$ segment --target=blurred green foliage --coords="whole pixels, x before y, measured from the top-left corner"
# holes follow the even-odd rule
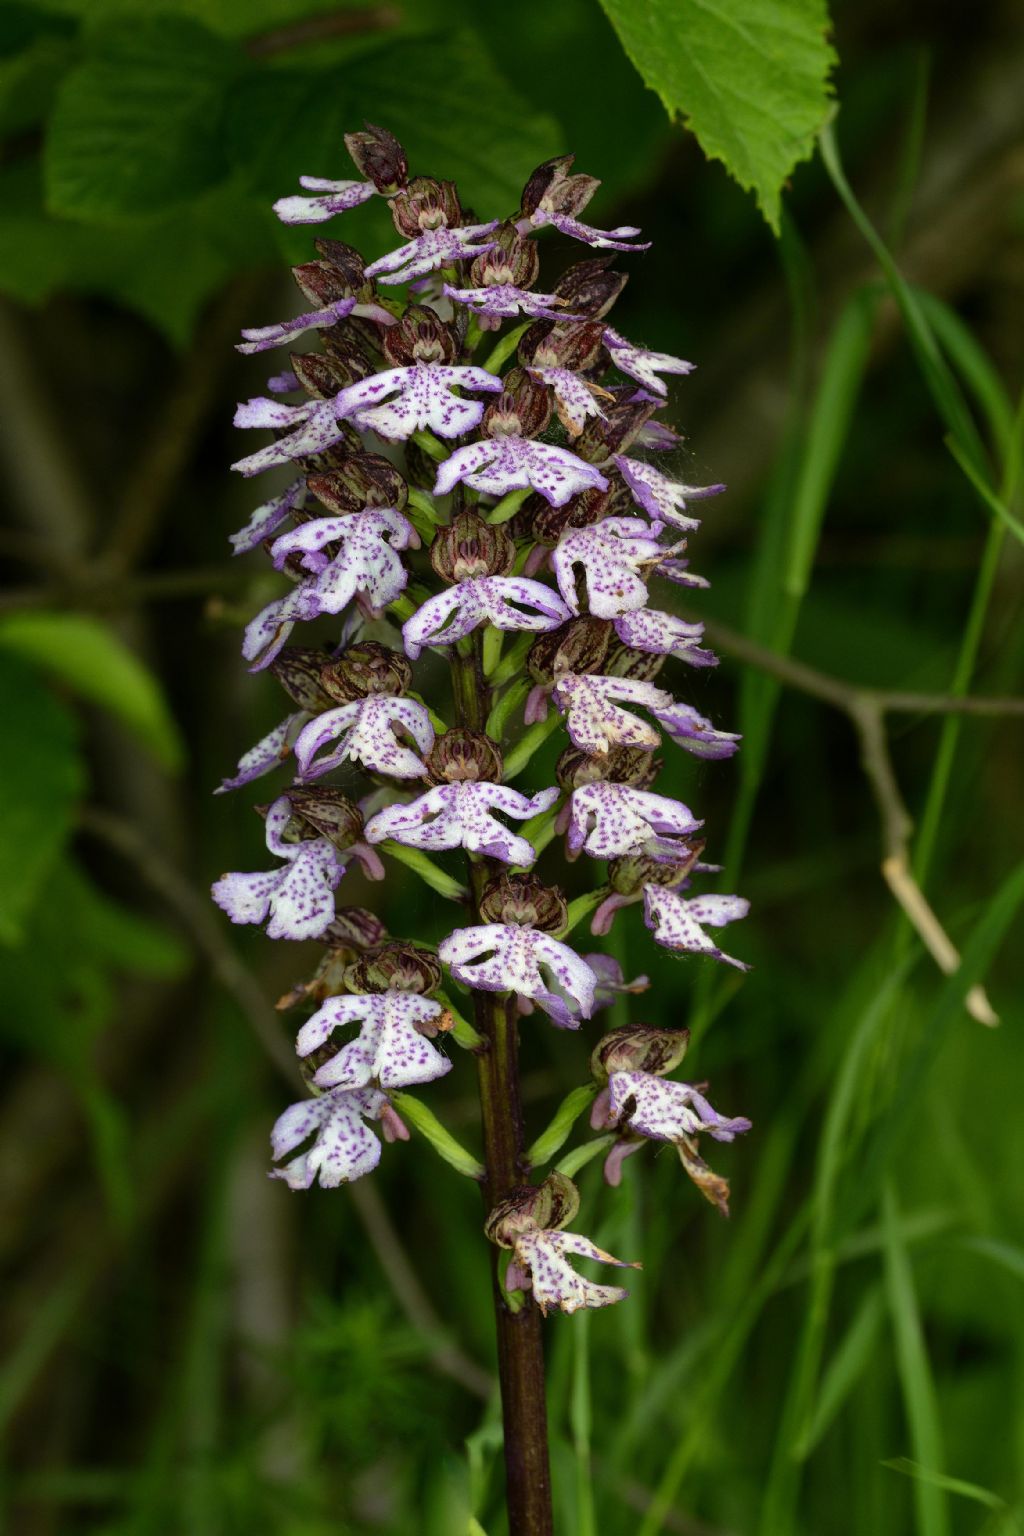
[[[416,168],[454,177],[482,217],[508,208],[535,162],[569,148],[606,182],[595,220],[629,219],[654,239],[617,311],[623,331],[701,364],[677,394],[686,471],[728,481],[693,550],[714,585],[696,606],[770,648],[865,686],[990,694],[1021,692],[1020,413],[1024,217],[1018,162],[1024,98],[1002,8],[845,7],[837,14],[837,134],[786,190],[777,245],[750,199],[668,121],[659,97],[773,214],[781,185],[825,117],[827,52],[818,5],[751,5],[749,27],[799,26],[768,88],[745,76],[703,7],[526,1],[513,11],[456,0],[411,0],[397,12],[285,0],[0,4],[0,285],[6,365],[0,443],[13,518],[2,548],[15,578],[0,610],[1,965],[5,1058],[0,1248],[8,1310],[0,1361],[1,1509],[18,1534],[501,1536],[500,1425],[480,1374],[492,1368],[490,1301],[478,1195],[422,1139],[389,1149],[374,1182],[427,1303],[412,1303],[378,1209],[349,1192],[292,1197],[265,1179],[267,1129],[289,1095],[251,1026],[289,1050],[290,1022],[261,1007],[310,971],[316,956],[227,930],[203,893],[221,869],[259,867],[260,827],[243,799],[210,801],[209,788],[282,709],[271,683],[242,674],[237,629],[274,591],[254,561],[227,566],[223,535],[244,518],[252,492],[229,481],[231,403],[260,387],[260,370],[230,352],[237,327],[288,312],[281,264],[308,254],[308,232],[280,230],[268,209],[302,174],[347,175],[340,135],[367,115],[405,138]],[[613,936],[628,969],[653,978],[632,1016],[693,1027],[692,1076],[713,1081],[716,1104],[756,1121],[747,1143],[714,1155],[734,1184],[729,1224],[701,1205],[671,1156],[638,1155],[611,1192],[592,1163],[580,1175],[587,1229],[603,1247],[645,1262],[628,1305],[548,1325],[558,1529],[573,1536],[781,1536],[858,1530],[885,1536],[1007,1536],[1022,1528],[1024,1196],[1021,1185],[1020,721],[899,716],[889,722],[895,770],[915,818],[914,869],[965,960],[957,978],[940,977],[878,876],[880,833],[848,720],[727,655],[715,674],[676,680],[684,697],[746,737],[734,768],[671,761],[665,786],[708,817],[711,849],[754,906],[737,947],[755,966],[746,979],[655,953],[635,911],[620,915]],[[584,1044],[531,1020],[523,1031],[531,1135],[581,1081]],[[436,939],[449,925],[444,903],[408,877],[354,892],[398,931]],[[477,1151],[474,1092],[459,1069],[428,1100],[449,1130]],[[386,213],[368,204],[339,232],[376,255],[390,235]],[[970,981],[984,981],[1004,1023],[986,1031],[961,1007]],[[525,783],[548,782],[556,741],[522,753]],[[718,66],[724,87],[694,97],[689,75]]]

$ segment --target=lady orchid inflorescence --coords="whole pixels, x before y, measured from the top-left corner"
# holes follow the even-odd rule
[[[234,923],[264,925],[270,938],[322,941],[320,967],[281,1002],[307,1011],[296,1044],[312,1096],[284,1111],[271,1133],[276,1176],[294,1189],[344,1184],[372,1171],[386,1141],[408,1140],[411,1126],[438,1143],[437,1120],[408,1095],[450,1072],[463,1052],[476,1057],[481,1090],[485,1161],[445,1154],[486,1186],[488,1238],[508,1256],[500,1296],[514,1311],[529,1293],[541,1312],[605,1306],[628,1293],[582,1277],[576,1260],[624,1265],[572,1230],[580,1195],[561,1166],[536,1181],[589,1103],[595,1139],[562,1160],[572,1169],[603,1152],[607,1182],[618,1184],[623,1160],[651,1142],[675,1146],[687,1175],[724,1212],[729,1187],[700,1157],[703,1140],[732,1141],[750,1122],[718,1114],[698,1086],[674,1079],[687,1045],[687,1031],[621,1026],[592,1045],[589,1093],[578,1090],[533,1147],[526,1149],[518,1098],[518,1021],[576,1031],[611,1002],[642,991],[608,955],[585,953],[574,934],[589,917],[594,935],[607,933],[620,907],[638,904],[656,945],[742,967],[713,936],[748,910],[740,896],[700,893],[704,827],[687,806],[652,789],[665,745],[711,760],[731,756],[739,743],[655,680],[668,659],[701,669],[714,665],[700,626],[671,612],[671,586],[704,587],[685,555],[694,504],[724,488],[681,484],[662,466],[679,439],[657,416],[667,402],[666,376],[689,374],[692,364],[628,341],[606,319],[628,278],[613,268],[614,253],[646,250],[631,226],[602,231],[579,218],[599,184],[559,156],[530,175],[517,211],[483,221],[463,206],[454,183],[409,175],[404,150],[388,132],[371,126],[346,138],[360,180],[301,179],[305,192],[274,205],[285,224],[320,224],[377,196],[387,201],[401,244],[367,264],[351,245],[318,238],[318,259],[293,269],[308,310],[294,319],[243,332],[243,354],[320,340],[237,411],[236,425],[274,434],[233,466],[246,477],[275,470],[283,479],[231,541],[238,555],[262,547],[283,579],[281,593],[250,621],[241,648],[253,671],[270,670],[290,701],[282,721],[244,756],[221,788],[233,790],[285,769],[293,780],[261,808],[272,869],[223,875],[212,895]],[[438,945],[389,937],[377,917],[344,901],[352,869],[375,881],[413,872],[455,903],[449,932]],[[581,859],[595,861],[596,887],[570,901],[533,871],[561,838],[575,887]],[[539,238],[547,228],[598,253],[541,282]],[[551,783],[523,790],[515,782],[559,726],[567,736]]]

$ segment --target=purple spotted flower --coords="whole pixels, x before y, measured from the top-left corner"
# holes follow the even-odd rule
[[[396,368],[369,377],[343,390],[335,402],[337,414],[351,420],[360,430],[376,432],[389,439],[405,440],[418,430],[429,430],[443,438],[458,437],[479,425],[483,410],[482,402],[462,399],[451,391],[456,388],[488,392],[501,391],[501,380],[481,367],[445,365],[431,362]]]
[[[531,227],[538,229],[550,225],[564,235],[597,249],[624,251],[642,251],[650,248],[650,242],[640,242],[635,239],[641,232],[638,227],[625,225],[607,231],[596,228],[567,213],[538,208],[528,220],[521,221],[519,225],[520,231]]]
[[[665,553],[651,533],[648,523],[639,518],[608,517],[594,526],[566,530],[552,554],[551,563],[562,595],[573,614],[580,612],[576,584],[576,566],[581,568],[585,582],[590,612],[600,618],[613,619],[624,613],[644,607],[648,597],[645,571],[658,563]]]
[[[718,659],[713,652],[700,646],[704,631],[704,624],[688,622],[673,614],[649,608],[644,608],[617,617],[614,621],[614,628],[619,639],[628,647],[651,654],[669,656],[699,667],[718,665]]]
[[[370,844],[391,839],[408,846],[429,850],[446,850],[458,847],[520,867],[532,865],[537,853],[525,838],[511,832],[492,814],[496,810],[521,821],[550,809],[560,794],[556,786],[529,797],[509,786],[477,781],[466,781],[437,786],[407,805],[387,806],[368,821],[365,834]]]
[[[326,1045],[335,1029],[357,1023],[361,1025],[359,1034],[318,1069],[313,1080],[317,1086],[327,1088],[363,1088],[373,1084],[385,1089],[399,1089],[430,1082],[448,1073],[452,1063],[436,1049],[427,1035],[436,1034],[443,1010],[439,1003],[413,993],[390,990],[380,994],[330,997],[303,1025],[298,1034],[296,1049],[301,1058]]]
[[[529,1289],[537,1306],[545,1316],[553,1308],[570,1315],[580,1309],[601,1307],[625,1300],[629,1292],[621,1287],[598,1284],[581,1276],[569,1262],[569,1255],[619,1267],[640,1268],[639,1264],[617,1259],[580,1234],[559,1230],[530,1230],[517,1235],[512,1242],[512,1260],[505,1278],[506,1289]]]
[[[408,242],[379,258],[366,268],[366,278],[375,278],[385,285],[393,285],[419,279],[440,268],[484,254],[495,244],[483,238],[496,228],[498,220],[484,223],[455,228],[441,227],[424,230]]]
[[[568,610],[556,594],[540,582],[527,578],[492,576],[462,581],[429,598],[403,626],[403,639],[407,655],[416,660],[426,645],[449,645],[462,638],[482,624],[490,624],[503,631],[544,631],[556,628],[570,616]]]
[[[687,501],[713,496],[724,490],[724,485],[693,487],[676,482],[646,463],[620,455],[614,455],[614,462],[630,490],[634,500],[648,515],[656,525],[667,524],[684,531],[692,531],[699,527],[699,521],[685,515]]]
[[[718,928],[747,916],[750,902],[736,895],[711,894],[687,898],[667,887],[647,884],[644,889],[644,919],[656,942],[673,951],[708,955],[742,970],[750,969],[746,964],[723,952],[705,931],[703,925]]]
[[[320,613],[339,614],[358,593],[372,610],[380,610],[397,598],[405,588],[408,575],[398,552],[420,544],[413,525],[395,508],[377,508],[341,516],[316,519],[278,538],[270,551],[278,570],[293,556],[316,577],[314,590]],[[325,553],[325,546],[339,546],[336,555]]]
[[[297,336],[311,329],[332,327],[352,314],[385,325],[394,324],[394,317],[380,305],[360,302],[352,296],[338,299],[317,310],[308,312],[286,321],[263,327],[242,329],[242,343],[236,344],[236,350],[245,355],[257,354],[292,341]],[[283,383],[284,390],[297,387],[297,381]]]
[[[694,364],[668,354],[651,351],[630,342],[611,327],[605,327],[604,341],[610,353],[615,367],[638,382],[653,395],[663,398],[667,397],[667,385],[658,375],[662,373],[685,375],[693,371]]]
[[[254,511],[245,527],[229,537],[235,555],[246,553],[258,548],[264,539],[272,535],[277,529],[303,501],[306,493],[306,481],[300,478],[292,482],[285,491],[267,501]]]
[[[577,437],[584,429],[588,420],[594,417],[603,417],[604,411],[599,402],[601,398],[610,398],[608,391],[569,369],[557,366],[534,366],[527,370],[530,376],[551,388],[555,397],[559,419],[571,437]]]
[[[574,318],[566,314],[568,301],[553,294],[534,293],[507,282],[474,288],[457,288],[446,283],[442,290],[443,295],[453,301],[490,320],[499,320],[523,315],[528,317],[558,320]]]
[[[434,488],[435,494],[448,494],[460,481],[482,493],[499,497],[518,489],[534,489],[554,507],[563,506],[573,497],[589,489],[607,490],[607,481],[600,471],[567,450],[527,438],[507,435],[480,440],[462,447],[440,464]]]
[[[283,1180],[293,1190],[309,1189],[317,1180],[324,1188],[335,1188],[370,1173],[380,1163],[381,1147],[378,1137],[366,1126],[366,1120],[379,1120],[387,1102],[385,1095],[376,1089],[342,1089],[293,1104],[279,1117],[271,1132],[272,1153],[275,1161],[291,1157],[284,1166],[272,1170],[271,1177]],[[297,1151],[311,1136],[315,1139],[305,1152]]]
[[[570,850],[576,853],[582,849],[594,858],[611,859],[641,853],[665,861],[676,860],[685,855],[686,847],[676,839],[691,837],[702,825],[686,806],[669,798],[622,783],[598,781],[575,788],[571,796],[568,841]]]
[[[235,462],[231,468],[245,476],[249,477],[280,465],[288,464],[297,459],[324,452],[340,440],[345,429],[338,416],[334,399],[312,399],[301,405],[291,405],[265,397],[257,397],[238,406],[234,420],[236,427],[277,429],[290,428],[288,435]]]
[[[751,1128],[751,1121],[744,1117],[727,1118],[718,1114],[696,1086],[642,1071],[612,1072],[608,1082],[608,1123],[620,1125],[648,1139],[675,1142],[683,1137],[706,1133],[717,1141],[728,1142]]]
[[[593,1012],[596,977],[584,960],[571,949],[542,930],[513,924],[491,923],[456,930],[438,946],[438,957],[449,966],[454,977],[469,987],[494,992],[510,991],[532,1000],[562,1028],[577,1028],[581,1017],[589,1018]]]
[[[381,694],[373,694],[317,716],[304,727],[295,743],[295,755],[303,781],[317,778],[349,761],[357,762],[370,771],[401,779],[420,778],[426,772],[421,756],[400,740],[399,734],[410,737],[421,753],[429,751],[435,737],[427,709],[414,700]],[[333,750],[318,758],[316,754],[331,743],[336,743]]]
[[[372,181],[334,180],[311,176],[299,176],[299,182],[303,188],[317,195],[310,197],[294,195],[284,197],[273,203],[274,212],[283,223],[293,225],[325,222],[339,213],[351,210],[374,196],[377,190]]]
[[[553,698],[566,719],[566,727],[574,746],[585,752],[603,755],[615,747],[633,747],[653,751],[661,742],[658,731],[620,706],[625,703],[647,708],[677,744],[695,755],[712,759],[732,756],[740,738],[735,734],[718,731],[694,709],[673,699],[672,695],[645,680],[566,673],[558,679],[553,688]]]
[[[213,898],[234,924],[266,924],[268,937],[298,940],[320,937],[335,916],[334,892],[346,869],[333,843],[322,837],[295,843],[283,840],[292,817],[291,803],[285,794],[273,803],[266,817],[266,843],[269,851],[285,861],[281,869],[265,873],[229,873],[221,877],[212,888]]]
[[[299,710],[287,716],[241,757],[233,776],[224,780],[214,792],[219,794],[242,787],[272,771],[290,756],[301,729],[311,717],[307,711]]]

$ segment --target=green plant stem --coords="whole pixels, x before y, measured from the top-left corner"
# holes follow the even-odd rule
[[[509,1536],[552,1536],[553,1528],[541,1315],[531,1299],[514,1311],[508,1304],[498,1273],[499,1249],[492,1247],[492,1275],[503,1420]],[[477,1056],[485,1167],[484,1191],[489,1210],[524,1181],[525,1142],[518,1060],[518,1025],[515,999],[478,991],[474,995],[475,1025],[484,1042]],[[483,731],[490,706],[490,693],[484,671],[480,631],[476,631],[467,646],[454,648],[451,660],[456,724]],[[479,922],[480,899],[490,874],[490,861],[470,859],[471,923]]]

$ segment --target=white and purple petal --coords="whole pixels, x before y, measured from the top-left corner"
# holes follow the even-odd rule
[[[569,1315],[582,1308],[595,1308],[612,1304],[626,1298],[629,1293],[622,1287],[602,1285],[584,1278],[570,1264],[568,1255],[585,1258],[619,1267],[641,1267],[617,1259],[597,1246],[583,1235],[564,1231],[541,1230],[521,1233],[515,1239],[513,1247],[514,1261],[521,1273],[529,1276],[533,1299],[544,1315],[553,1307]]]
[[[236,350],[245,355],[256,354],[285,343],[308,330],[333,326],[351,314],[358,304],[354,297],[347,297],[332,302],[323,308],[300,315],[289,320],[263,327],[242,329],[243,342],[236,344]]]
[[[486,223],[452,229],[445,227],[425,231],[412,240],[379,258],[366,268],[366,276],[387,285],[411,281],[423,277],[439,268],[483,254],[492,249],[495,242],[482,238],[495,229],[499,221],[495,220]]]
[[[574,496],[588,489],[607,490],[607,480],[595,467],[566,450],[553,445],[515,436],[503,436],[484,440],[465,445],[440,464],[434,488],[435,494],[448,494],[460,480],[484,494],[501,497],[516,489],[534,489],[555,507],[563,506]]]
[[[271,1132],[272,1154],[276,1162],[290,1156],[311,1136],[316,1137],[313,1144],[306,1152],[298,1152],[285,1166],[271,1170],[271,1177],[281,1179],[293,1190],[309,1189],[317,1178],[323,1187],[333,1188],[352,1181],[372,1171],[380,1163],[381,1143],[364,1122],[379,1119],[387,1102],[383,1093],[372,1089],[342,1089],[291,1105],[278,1119]]]
[[[630,342],[610,327],[606,327],[603,338],[615,366],[621,372],[634,379],[655,395],[664,398],[668,388],[658,374],[663,373],[686,375],[694,370],[695,365],[675,356],[651,351]]]
[[[302,780],[313,779],[351,760],[372,771],[396,778],[413,779],[422,777],[427,772],[422,758],[397,738],[396,729],[409,735],[423,753],[429,751],[435,737],[427,709],[414,700],[383,695],[371,695],[320,715],[304,727],[296,742],[295,753]],[[333,751],[318,759],[316,753],[333,742],[337,743]]]
[[[724,491],[725,486],[721,484],[701,487],[689,486],[673,480],[647,463],[619,454],[614,456],[613,460],[635,501],[648,515],[654,524],[668,524],[683,531],[691,531],[699,527],[699,520],[687,516],[685,510],[688,501],[710,497]]]
[[[694,1085],[638,1071],[612,1072],[608,1085],[610,1121],[649,1139],[671,1142],[706,1132],[718,1141],[730,1141],[751,1128],[751,1121],[745,1117],[726,1118],[718,1114]]]
[[[590,613],[600,618],[613,619],[624,613],[643,607],[647,600],[646,570],[656,564],[663,553],[648,524],[637,518],[609,517],[594,526],[564,530],[550,559],[562,595],[573,614],[580,613],[576,585],[576,566],[583,567]]]
[[[651,654],[670,656],[698,667],[718,665],[717,655],[699,645],[704,633],[704,624],[686,621],[674,614],[648,608],[644,608],[617,617],[613,622],[617,636],[625,646]]]
[[[663,886],[647,885],[644,889],[644,922],[653,934],[655,941],[664,947],[679,952],[708,955],[742,970],[749,968],[746,964],[724,953],[704,930],[702,924],[719,927],[744,917],[749,910],[749,901],[736,895],[709,895],[688,899]]]
[[[570,617],[568,609],[551,589],[530,578],[493,576],[469,579],[447,588],[428,599],[403,625],[403,642],[408,655],[415,660],[426,645],[451,645],[485,622],[504,631],[540,632],[555,629]]]
[[[685,856],[686,846],[672,840],[692,836],[702,825],[682,803],[626,784],[599,781],[576,788],[571,796],[568,846],[572,852],[586,851],[593,858],[610,859],[643,853],[668,860]]]
[[[284,224],[297,225],[325,222],[337,214],[354,208],[375,195],[377,189],[371,181],[333,180],[302,175],[299,182],[306,190],[321,194],[311,197],[292,195],[280,199],[272,205],[275,213]]]

